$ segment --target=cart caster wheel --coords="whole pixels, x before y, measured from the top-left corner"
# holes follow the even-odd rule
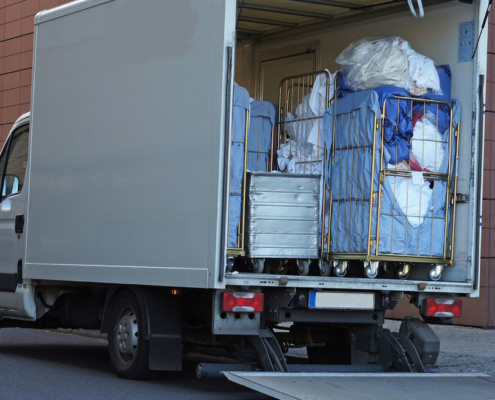
[[[404,280],[408,279],[410,271],[410,264],[404,264],[398,269],[397,274],[398,278]]]
[[[298,270],[299,275],[303,276],[307,276],[309,274],[310,266],[310,260],[297,260]]]
[[[260,274],[264,272],[264,268],[265,260],[263,259],[253,259],[252,261],[251,259],[253,273],[260,273]]]
[[[441,278],[442,272],[444,268],[444,265],[436,265],[435,268],[431,269],[429,275],[431,280],[435,281],[439,281]]]
[[[227,261],[227,267],[226,269],[228,273],[229,273],[233,272],[234,266],[234,259],[233,257],[229,257]]]
[[[368,278],[373,279],[377,277],[378,275],[378,270],[379,262],[366,262],[368,261],[364,262],[365,269],[365,273]]]
[[[334,261],[333,265],[334,273],[337,277],[345,277],[347,273],[348,269],[348,262],[346,261]]]
[[[331,267],[329,262],[320,259],[319,262],[319,267],[320,275],[323,276],[327,277],[330,276],[331,272]]]
[[[283,275],[287,274],[288,270],[288,266],[287,262],[283,261],[281,261],[277,264],[279,265],[274,266],[272,270],[272,273],[278,275]]]

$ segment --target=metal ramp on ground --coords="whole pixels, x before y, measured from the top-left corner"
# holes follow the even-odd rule
[[[231,381],[280,400],[328,400],[335,399],[358,400],[393,398],[395,400],[405,400],[418,399],[422,400],[433,399],[465,400],[470,399],[482,400],[495,399],[495,376],[486,374],[454,373],[292,373],[267,372],[222,372]]]

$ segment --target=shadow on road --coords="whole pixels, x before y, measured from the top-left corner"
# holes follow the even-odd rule
[[[112,387],[122,391],[128,388],[131,392],[136,391],[146,394],[146,398],[155,398],[154,395],[167,393],[174,394],[173,398],[195,398],[199,395],[203,398],[218,399],[222,398],[237,399],[265,399],[266,397],[234,384],[222,378],[199,380],[195,377],[195,367],[200,358],[192,360],[185,358],[182,372],[170,372],[164,373],[154,380],[137,382],[123,380],[117,377],[110,364],[107,349],[107,342],[103,340],[39,331],[20,329],[1,329],[0,334],[0,356],[4,361],[7,357],[10,362],[20,363],[29,365],[32,371],[27,370],[24,374],[40,374],[40,366],[45,374],[58,374],[60,379],[84,381],[90,378],[91,385],[106,388],[110,394]],[[4,374],[3,378],[7,379],[2,367],[0,373]],[[118,398],[127,398],[126,394]]]

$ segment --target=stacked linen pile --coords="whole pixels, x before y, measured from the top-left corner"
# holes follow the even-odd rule
[[[432,256],[443,256],[446,201],[446,181],[428,179],[422,172],[447,173],[449,159],[450,109],[446,104],[428,103],[421,100],[437,100],[451,104],[451,75],[449,66],[435,67],[433,61],[415,52],[408,43],[400,38],[386,38],[375,40],[365,40],[354,43],[340,55],[337,61],[342,63],[345,74],[339,77],[337,97],[342,98],[358,90],[373,89],[378,95],[380,108],[383,115],[384,167],[390,171],[408,171],[402,176],[388,176],[383,185],[383,194],[380,213],[380,253]],[[454,126],[460,121],[460,105],[454,101]],[[395,97],[413,97],[419,100],[403,100]]]

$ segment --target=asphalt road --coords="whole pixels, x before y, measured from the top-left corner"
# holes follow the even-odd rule
[[[237,400],[252,399],[269,399],[260,394],[232,383],[224,379],[197,380],[194,373],[197,361],[185,361],[183,373],[169,373],[154,381],[136,382],[119,379],[112,370],[107,353],[107,340],[50,332],[20,329],[0,329],[0,400],[75,399],[168,399],[233,399]],[[454,326],[431,326],[441,339],[441,350],[438,362],[441,372],[481,372],[495,375],[495,330],[485,330],[474,328]],[[396,321],[387,321],[386,328],[397,331],[400,323]],[[306,358],[306,353],[303,349],[291,351],[291,355]]]
[[[194,399],[267,399],[267,397],[232,383],[225,379],[197,380],[194,374],[195,362],[186,362],[184,373],[169,373],[157,380],[140,382],[122,380],[115,375],[111,367],[107,352],[107,342],[103,340],[42,331],[19,329],[0,329],[0,399],[14,400],[61,399],[130,399],[134,400],[171,399],[189,400]]]

